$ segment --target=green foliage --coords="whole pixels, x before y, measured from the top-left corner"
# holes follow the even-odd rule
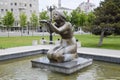
[[[95,11],[96,18],[94,24],[97,25],[93,28],[96,28],[98,25],[101,29],[101,33],[100,36],[101,34],[98,46],[101,46],[102,44],[103,38],[106,36],[105,33],[109,32],[107,33],[112,32],[113,33],[114,32],[115,33],[115,29],[116,31],[117,29],[119,30],[117,31],[116,32],[118,32],[120,33],[119,31],[120,31],[120,29],[118,29],[119,27],[120,28],[118,24],[119,22],[120,24],[120,19],[119,15],[120,11],[120,7],[118,3],[120,3],[120,0],[115,1],[117,0],[106,0],[103,2],[101,2],[100,7],[96,8]],[[94,31],[96,30],[92,30]],[[94,33],[96,32],[92,32]]]
[[[120,31],[119,27],[120,29],[119,25],[120,21],[120,5],[117,3],[120,3],[120,0],[105,0],[105,1],[101,3],[100,7],[96,8],[95,11],[96,18],[95,21],[95,25],[102,27],[101,28],[101,30],[106,30],[106,28],[111,28],[111,30],[112,32],[113,29],[112,28],[114,28],[114,32],[114,33],[119,32],[120,34],[119,30]]]
[[[0,27],[2,24],[2,18],[0,13]]]
[[[114,33],[116,35],[120,35],[120,23],[115,23],[114,26],[115,26]]]
[[[77,10],[73,10],[71,14],[71,23],[76,26],[79,26],[79,19],[80,21],[79,16],[79,12]]]
[[[73,24],[77,31],[78,26],[79,27],[81,27],[83,31],[87,32],[91,32],[92,30],[93,23],[95,19],[96,16],[95,16],[93,12],[91,12],[87,14],[83,12],[81,12],[81,9],[80,11],[78,7],[77,9],[72,11],[70,15],[68,15],[68,13],[64,11],[65,17],[66,15],[66,20],[72,23],[72,26]]]
[[[48,20],[49,18],[48,13],[47,15],[47,11],[43,11],[41,12],[40,12],[39,16],[39,20]]]
[[[78,15],[79,20],[78,18],[79,22],[79,24],[78,22],[79,26],[85,26],[85,24],[87,20],[87,15],[83,12],[82,12],[79,14]]]
[[[25,27],[27,23],[27,17],[25,13],[21,13],[19,17],[20,19],[20,25],[21,27]]]
[[[88,13],[87,18],[87,22],[88,20],[89,25],[93,25],[94,20],[95,22],[95,17],[96,17],[93,12],[89,12],[91,13]]]
[[[94,16],[93,12],[86,14],[84,12],[80,12],[80,10],[76,9],[78,10],[73,10],[73,12],[71,14],[71,23],[77,27],[81,27],[82,29],[83,30],[87,32],[91,32],[93,23],[95,19],[95,14]]]
[[[5,25],[7,27],[8,33],[8,38],[9,36],[9,28],[13,26],[14,20],[14,18],[13,13],[8,11],[8,13],[7,11],[5,16],[4,16],[2,21],[3,25]]]
[[[30,21],[33,27],[39,26],[38,25],[38,16],[34,13],[33,12],[31,18],[30,16]]]
[[[2,21],[0,19],[0,28],[2,25]]]
[[[82,30],[83,28],[83,31],[87,32],[91,32],[93,28],[93,23],[95,19],[96,16],[95,16],[93,12],[91,12],[87,14],[86,17],[85,26],[83,26]]]
[[[0,21],[0,26],[2,23],[2,21]]]
[[[100,35],[102,31],[101,27],[99,26],[96,27],[92,29],[92,33],[96,35]],[[105,32],[104,33],[104,37],[111,35],[112,35],[113,31],[112,32],[112,28],[106,28]]]
[[[13,13],[8,11],[7,13],[6,11],[6,14],[3,18],[3,24],[7,27],[11,27],[12,26],[14,22],[14,18]]]
[[[49,17],[47,13],[47,11],[43,11],[41,12],[40,12],[39,16],[39,20],[48,20],[49,18]],[[44,26],[44,24],[40,23],[41,26]]]

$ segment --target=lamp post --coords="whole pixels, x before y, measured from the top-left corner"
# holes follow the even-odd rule
[[[29,36],[29,31],[30,23],[28,20],[27,25],[28,31],[27,32]]]
[[[50,11],[50,22],[52,22],[52,12],[55,8],[55,6],[51,6],[46,8],[48,9],[46,10]],[[50,30],[50,40],[49,44],[53,44],[52,41],[52,32]]]

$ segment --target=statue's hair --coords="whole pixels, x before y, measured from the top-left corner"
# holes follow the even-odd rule
[[[65,14],[62,12],[55,10],[52,12],[55,13],[59,14],[60,17],[64,20],[66,20]]]

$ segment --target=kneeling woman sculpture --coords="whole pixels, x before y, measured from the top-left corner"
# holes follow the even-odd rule
[[[51,31],[56,33],[60,35],[61,36],[61,40],[60,44],[55,47],[52,49],[51,49],[47,52],[47,56],[50,61],[53,62],[51,61],[56,62],[63,62],[72,60],[77,57],[77,45],[76,40],[73,35],[73,27],[70,22],[66,22],[66,19],[64,15],[62,15],[64,14],[57,11],[54,11],[53,14],[53,20],[56,22],[53,24],[48,21],[46,21],[44,20],[40,22],[45,23],[49,26],[49,28]]]

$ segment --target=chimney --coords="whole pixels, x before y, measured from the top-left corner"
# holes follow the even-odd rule
[[[61,0],[58,0],[58,8],[62,7],[61,6]]]
[[[87,1],[89,4],[89,0]]]

